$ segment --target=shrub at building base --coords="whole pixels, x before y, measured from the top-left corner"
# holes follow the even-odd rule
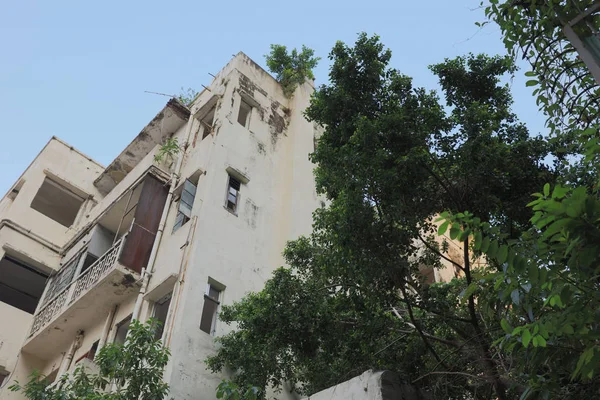
[[[34,372],[27,383],[22,385],[17,382],[10,387],[11,390],[21,392],[30,400],[73,400],[77,399],[94,400],[158,400],[163,399],[167,396],[169,389],[168,385],[162,381],[163,371],[169,359],[169,350],[163,346],[160,340],[155,339],[157,323],[151,320],[148,324],[142,324],[135,319],[130,325],[126,344],[108,344],[100,350],[95,360],[100,372],[96,374],[91,374],[81,367],[77,367],[72,374],[66,374],[59,378],[58,382],[51,384],[40,372]]]

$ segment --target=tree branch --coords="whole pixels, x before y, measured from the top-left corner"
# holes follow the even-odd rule
[[[435,253],[439,256],[452,264],[464,272],[465,268],[440,252],[440,251],[436,249],[432,246],[422,237],[420,233],[418,235],[419,238],[427,248]]]
[[[411,302],[407,302],[407,312],[408,310],[410,320],[421,337],[426,347],[432,354],[437,361],[447,369],[448,369],[447,365],[443,362],[435,350],[431,345],[427,337],[421,329],[418,322],[415,318],[413,312]],[[406,290],[405,286],[401,284],[400,288],[404,297],[407,298]]]
[[[478,376],[463,372],[453,371],[433,371],[419,377],[411,382],[413,384],[418,381],[425,378],[426,377],[432,375],[459,375],[468,377],[480,380],[490,380],[490,377],[484,376]]]

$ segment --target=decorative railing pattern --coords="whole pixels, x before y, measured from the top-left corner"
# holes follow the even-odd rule
[[[116,243],[113,247],[100,258],[93,263],[88,269],[81,273],[75,281],[73,294],[70,299],[69,304],[73,303],[84,292],[92,286],[114,266],[120,253],[121,245],[124,242],[123,239]]]
[[[32,326],[29,337],[34,335],[38,331],[54,319],[54,317],[71,304],[81,297],[81,295],[93,286],[115,266],[125,242],[126,234],[118,241],[106,252],[92,264],[50,301],[37,311],[34,317]]]
[[[40,329],[52,320],[63,308],[66,303],[67,298],[69,293],[68,287],[61,292],[51,301],[46,304],[39,312],[35,314],[31,330],[30,335],[31,336]]]

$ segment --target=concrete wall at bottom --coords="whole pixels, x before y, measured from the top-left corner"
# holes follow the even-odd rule
[[[395,373],[388,371],[378,371],[368,370],[361,375],[339,384],[312,395],[303,400],[429,400],[426,397],[410,384],[403,384],[399,378]]]

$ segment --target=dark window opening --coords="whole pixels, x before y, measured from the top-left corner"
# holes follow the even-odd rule
[[[202,139],[206,138],[208,135],[212,134],[213,130],[214,117],[215,113],[215,108],[214,108],[209,111],[207,115],[200,120],[200,121],[202,128]]]
[[[81,274],[89,268],[99,257],[96,256],[90,253],[86,253],[85,255],[85,259],[82,266],[80,274]]]
[[[124,344],[126,340],[128,329],[131,322],[131,320],[132,316],[130,315],[119,323],[117,326],[117,329],[114,341],[114,343],[119,344]]]
[[[215,331],[217,317],[217,313],[220,302],[220,297],[221,291],[211,284],[208,284],[206,292],[204,296],[204,304],[201,319],[200,325],[200,329],[205,332],[212,335]]]
[[[98,349],[99,341],[95,341],[92,346],[88,352],[86,356],[86,358],[91,359],[89,360],[94,360],[96,353]]]
[[[33,267],[25,264],[11,257],[5,256],[0,262],[0,301],[28,313],[33,314],[43,293],[48,275],[44,274]]]
[[[230,175],[229,174],[229,179],[227,195],[226,202],[226,208],[232,212],[236,214],[239,198],[239,193],[241,184],[240,181]]]
[[[242,98],[240,101],[240,105],[238,115],[238,119],[237,119],[239,124],[247,128],[249,128],[251,114],[252,110],[252,106],[249,104]]]
[[[169,294],[161,299],[155,303],[153,317],[160,323],[155,333],[155,339],[160,340],[163,334],[166,322],[172,295],[170,292]]]
[[[177,230],[191,219],[192,210],[197,188],[189,179],[184,182],[178,206],[178,212],[176,216],[174,225],[173,232],[177,231]]]
[[[41,213],[59,223],[67,227],[71,226],[75,220],[84,199],[66,188],[46,177],[44,181],[33,200],[31,204],[31,208]]]

